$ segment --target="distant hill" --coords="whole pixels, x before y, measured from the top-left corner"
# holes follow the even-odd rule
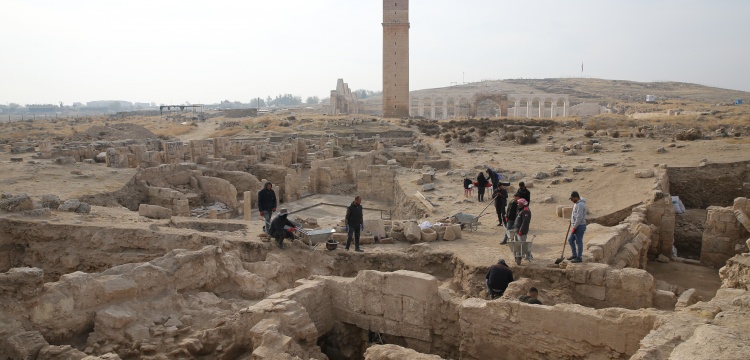
[[[597,102],[603,105],[614,102],[644,102],[647,95],[655,95],[658,100],[684,100],[710,104],[731,102],[735,99],[743,99],[750,102],[750,92],[724,89],[689,83],[673,82],[639,82],[623,80],[609,80],[590,78],[551,78],[549,79],[513,79],[485,81],[441,88],[416,90],[410,92],[410,96],[423,96],[436,93],[447,96],[455,96],[461,94],[472,94],[478,92],[500,92],[508,94],[541,93],[566,94],[570,96],[570,100],[572,105],[584,102]],[[382,102],[381,98],[377,96],[364,100],[368,105],[373,106]]]

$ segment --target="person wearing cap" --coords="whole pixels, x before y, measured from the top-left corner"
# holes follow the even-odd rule
[[[502,296],[507,288],[509,283],[513,281],[513,275],[512,271],[504,260],[500,259],[495,265],[490,266],[486,276],[486,286],[489,299],[494,299]]]
[[[293,232],[296,228],[296,225],[289,220],[288,219],[288,210],[284,208],[280,208],[277,216],[271,221],[270,230],[270,234],[276,241],[277,248],[284,249],[283,240],[287,238],[293,239]]]
[[[354,237],[355,249],[356,252],[364,252],[360,247],[360,232],[363,228],[363,209],[361,205],[361,196],[356,196],[354,200],[347,209],[345,217],[345,221],[347,228],[348,235],[345,250],[349,251],[353,236]]]
[[[576,264],[582,262],[583,243],[583,239],[586,229],[586,215],[587,211],[585,199],[580,197],[579,193],[574,190],[571,194],[569,199],[574,203],[571,216],[571,233],[568,239],[572,252],[572,256],[567,259]]]
[[[517,200],[518,206],[520,210],[518,214],[514,225],[518,236],[517,239],[519,241],[526,241],[527,236],[529,229],[531,217],[531,213],[526,199],[521,198]]]
[[[260,215],[265,220],[264,228],[265,232],[270,235],[270,225],[272,213],[276,210],[277,205],[277,201],[276,194],[272,188],[272,184],[270,181],[265,183],[264,188],[258,192],[257,198]]]
[[[513,231],[515,222],[518,212],[518,204],[517,202],[520,198],[520,194],[515,193],[509,203],[507,209],[505,218],[506,230],[504,238],[500,245],[507,244],[509,237],[509,232]]]

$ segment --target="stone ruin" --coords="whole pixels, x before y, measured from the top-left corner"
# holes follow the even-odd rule
[[[412,138],[355,137],[293,138],[274,140],[217,139],[189,142],[153,142],[107,147],[105,161],[111,167],[139,167],[131,182],[121,190],[80,200],[94,206],[124,206],[139,213],[138,224],[86,221],[86,215],[61,211],[59,199],[7,195],[0,204],[0,316],[0,359],[165,359],[180,358],[261,359],[490,359],[495,358],[562,359],[651,359],[746,358],[750,352],[750,294],[750,254],[747,247],[748,200],[736,196],[731,207],[709,207],[704,242],[707,262],[721,266],[722,287],[713,299],[699,299],[694,289],[684,289],[661,282],[644,270],[649,262],[665,256],[674,259],[675,211],[669,195],[681,190],[677,172],[658,170],[652,175],[653,191],[637,205],[600,217],[590,224],[600,235],[587,239],[584,263],[558,267],[514,266],[516,278],[500,300],[485,300],[484,277],[488,267],[470,264],[449,251],[434,249],[432,243],[461,240],[467,233],[454,219],[432,219],[442,224],[424,229],[415,220],[431,213],[428,197],[409,194],[401,174],[416,173],[423,184],[436,184],[436,171],[444,160],[432,153],[415,151]],[[294,242],[283,252],[256,238],[246,221],[234,219],[250,212],[263,179],[273,181],[283,203],[315,194],[328,194],[349,183],[363,196],[390,204],[390,219],[368,220],[362,240],[377,246],[396,243],[403,251],[375,251],[364,253],[310,251],[306,244]],[[78,161],[97,155],[97,147],[76,150],[44,147],[42,157],[70,156]],[[190,210],[208,202],[226,204],[228,221],[215,211],[209,220],[190,217]],[[515,300],[532,286],[543,289],[544,305],[534,305]],[[341,243],[347,240],[340,222],[332,239]],[[46,217],[23,216],[39,208],[48,208]],[[315,219],[304,219],[306,228],[319,227]]]

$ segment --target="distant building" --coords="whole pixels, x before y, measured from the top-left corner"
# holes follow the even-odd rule
[[[55,105],[51,104],[34,104],[30,105],[27,105],[26,107],[29,113],[37,114],[44,113],[55,113],[58,109],[59,108]]]
[[[656,101],[656,96],[654,95],[647,95],[646,98],[646,102],[649,103],[655,103]]]
[[[333,115],[342,114],[359,114],[363,107],[363,103],[357,99],[356,94],[351,91],[347,83],[344,82],[343,79],[338,79],[336,89],[331,91],[330,98],[329,113]]]

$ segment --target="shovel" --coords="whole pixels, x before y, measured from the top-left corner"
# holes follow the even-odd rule
[[[561,263],[561,262],[565,260],[564,255],[564,251],[567,244],[568,232],[569,234],[570,229],[572,224],[569,222],[568,230],[566,231],[565,236],[563,249],[561,255],[561,257],[556,260],[555,263],[556,265]]]

